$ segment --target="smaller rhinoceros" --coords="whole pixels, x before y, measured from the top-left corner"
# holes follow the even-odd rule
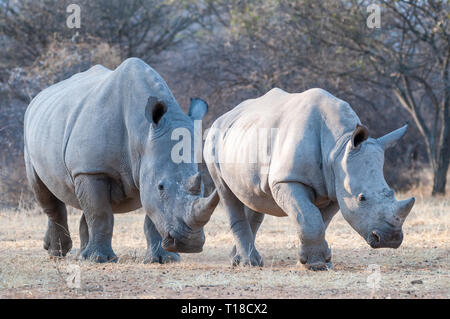
[[[207,111],[207,104],[199,99],[192,99],[189,116],[183,113],[167,85],[158,73],[140,59],[129,58],[113,71],[99,65],[48,88],[33,99],[25,113],[25,161],[28,180],[39,204],[48,216],[48,225],[43,247],[52,255],[64,255],[73,247],[68,228],[66,204],[84,211],[80,223],[81,257],[99,262],[105,262],[118,260],[111,246],[114,219],[113,214],[124,213],[143,207],[146,213],[145,229],[148,245],[146,260],[163,262],[178,260],[179,256],[176,252],[196,253],[201,251],[205,240],[203,227],[209,219],[219,200],[217,192],[213,190],[207,198],[201,196],[201,176],[196,161],[177,163],[172,159],[171,152],[178,141],[173,139],[174,130],[187,130],[194,139],[194,120],[200,120]],[[194,148],[191,148],[191,158],[194,158]]]
[[[325,231],[332,218],[340,208],[345,220],[374,248],[387,247],[398,248],[403,240],[402,225],[414,203],[414,198],[397,202],[383,175],[384,150],[405,134],[407,125],[378,139],[370,138],[368,131],[348,104],[321,89],[312,89],[300,94],[290,94],[278,89],[273,89],[262,97],[245,101],[215,121],[206,139],[204,153],[210,173],[221,199],[221,206],[227,213],[236,244],[232,251],[232,264],[262,265],[263,261],[255,247],[255,236],[265,214],[290,217],[297,227],[301,245],[299,253],[300,262],[308,268],[317,270],[326,269],[331,259],[331,252],[325,239]],[[253,155],[261,151],[269,157],[261,161]]]

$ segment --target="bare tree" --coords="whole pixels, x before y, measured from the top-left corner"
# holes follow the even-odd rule
[[[105,40],[112,45],[119,45],[123,58],[135,56],[143,59],[151,63],[158,54],[181,43],[188,34],[187,30],[194,25],[198,18],[194,5],[195,1],[181,0],[182,1],[160,0],[105,0],[89,1],[85,0],[82,7],[88,16],[86,29],[92,29],[91,33],[95,36]]]
[[[324,50],[335,50],[334,61],[342,61],[341,56],[351,57],[353,63],[349,64],[331,63],[318,63],[313,59],[308,59],[308,64],[323,73],[323,66],[327,64],[326,73],[368,84],[372,87],[383,88],[392,92],[401,106],[410,113],[424,139],[428,157],[434,172],[433,195],[445,193],[446,178],[449,165],[450,149],[450,81],[449,72],[450,50],[450,28],[448,20],[449,9],[447,1],[414,1],[402,0],[394,2],[390,1],[381,1],[382,7],[381,29],[377,30],[369,29],[366,25],[368,1],[345,1],[331,4],[327,2],[316,3],[300,1],[289,2],[282,0],[283,4],[292,15],[290,22],[308,35],[313,41],[317,41]]]
[[[29,0],[0,0],[0,36],[3,40],[5,45],[0,54],[0,66],[7,67],[26,66],[32,64],[50,42],[55,34],[60,34],[65,31],[70,31],[65,27],[65,11],[64,2],[53,0],[46,0],[37,2]]]
[[[424,140],[426,153],[434,173],[433,194],[444,194],[450,154],[449,129],[450,125],[449,104],[450,88],[449,69],[450,47],[449,42],[448,1],[443,0],[415,1],[402,0],[396,1],[381,1],[381,29],[370,29],[367,25],[368,14],[367,9],[371,1],[359,0],[325,1],[303,0],[275,0],[264,2],[249,0],[235,1],[206,1],[211,11],[230,33],[231,50],[220,49],[215,53],[228,64],[225,74],[232,75],[228,80],[230,86],[241,83],[265,88],[277,85],[297,89],[318,84],[343,95],[352,96],[377,111],[377,117],[384,117],[395,108],[391,105],[379,106],[380,96],[385,94],[391,102],[399,105],[410,114]],[[245,44],[248,49],[233,60],[233,53],[238,52]],[[224,70],[218,68],[215,74]],[[223,76],[226,84],[228,76]],[[248,76],[256,72],[257,76]]]

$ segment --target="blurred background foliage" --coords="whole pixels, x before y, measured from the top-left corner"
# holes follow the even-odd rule
[[[413,125],[402,143],[387,152],[385,170],[388,183],[397,189],[405,191],[423,186],[434,195],[445,194],[450,148],[450,89],[449,66],[450,55],[449,0],[401,1],[329,0],[325,1],[303,0],[79,0],[0,0],[0,207],[18,207],[32,202],[26,181],[23,160],[23,115],[30,100],[45,88],[99,63],[113,69],[128,57],[138,57],[146,61],[162,75],[184,109],[188,107],[190,97],[201,97],[209,102],[210,110],[205,122],[207,128],[215,119],[245,99],[259,97],[275,86],[290,92],[300,92],[315,87],[320,87],[349,102],[373,136],[377,137],[399,127],[408,121]],[[71,29],[66,26],[67,6],[76,2],[81,8],[81,29]],[[381,9],[381,28],[367,28],[368,9],[369,4],[378,4]]]

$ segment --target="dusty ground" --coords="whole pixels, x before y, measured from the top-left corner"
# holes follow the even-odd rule
[[[142,264],[146,245],[143,231],[144,216],[142,212],[116,216],[113,243],[113,247],[120,258],[118,264],[96,264],[76,260],[77,249],[73,249],[70,255],[62,260],[50,260],[41,245],[46,226],[46,217],[36,211],[0,212],[0,298],[205,298],[209,297],[224,298],[450,298],[450,198],[431,199],[418,196],[414,209],[404,226],[405,240],[398,250],[373,250],[352,230],[339,213],[328,229],[327,238],[333,253],[334,269],[326,272],[313,272],[296,265],[298,244],[294,228],[287,218],[266,217],[257,238],[257,247],[265,259],[266,267],[253,269],[231,267],[227,256],[233,243],[223,212],[216,212],[206,228],[207,240],[202,254],[182,255],[183,262],[174,265]],[[79,265],[81,272],[81,289],[69,288],[65,281],[69,275],[68,266]],[[69,225],[75,248],[79,246],[78,227],[80,211],[72,211]],[[379,288],[373,289],[368,284],[379,284]]]

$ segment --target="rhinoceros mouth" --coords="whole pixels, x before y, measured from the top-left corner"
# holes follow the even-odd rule
[[[199,244],[191,242],[193,240],[185,239],[173,233],[169,233],[162,241],[162,248],[170,252],[191,253],[198,253],[202,252],[203,248],[204,240],[202,240]]]
[[[388,233],[383,233],[383,234],[379,231],[374,229],[368,237],[367,242],[372,248],[392,248],[394,249],[398,248],[401,244],[403,240],[403,235],[401,231],[396,231],[386,234]]]

